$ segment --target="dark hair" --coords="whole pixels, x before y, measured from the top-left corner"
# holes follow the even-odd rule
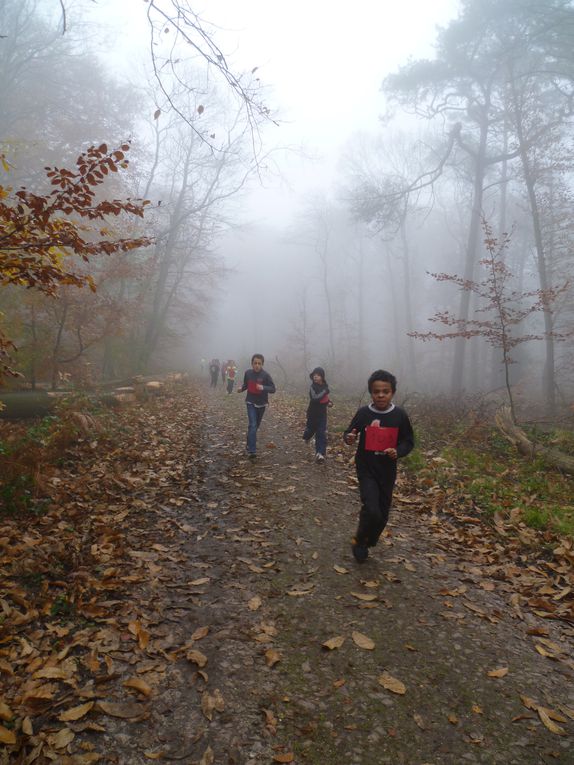
[[[370,394],[372,391],[372,386],[375,381],[380,381],[389,382],[391,386],[392,392],[395,393],[397,385],[396,377],[392,374],[385,370],[380,369],[373,372],[370,376],[368,380],[368,390]]]
[[[262,364],[264,364],[264,357],[263,355],[259,353],[254,353],[251,359],[251,364],[253,364],[253,361],[257,358],[261,359]]]

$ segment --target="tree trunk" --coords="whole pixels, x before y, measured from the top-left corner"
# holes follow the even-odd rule
[[[522,429],[517,426],[512,417],[510,407],[504,406],[499,410],[495,416],[495,421],[497,426],[503,435],[510,443],[514,445],[518,452],[524,456],[532,459],[536,457],[542,459],[548,464],[556,468],[569,474],[574,474],[574,457],[558,450],[534,444],[528,438]]]
[[[489,104],[483,106],[483,117],[480,123],[480,136],[478,149],[474,159],[474,165],[473,202],[468,237],[464,273],[464,277],[467,281],[473,279],[478,247],[480,226],[482,217],[482,209],[483,189],[486,165],[486,154],[488,130],[488,114]],[[452,396],[459,396],[463,389],[465,355],[468,341],[464,338],[458,338],[455,342],[455,347],[451,388]],[[462,290],[458,314],[458,318],[464,321],[468,320],[471,294],[470,290]]]

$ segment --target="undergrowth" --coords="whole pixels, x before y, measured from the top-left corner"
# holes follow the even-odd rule
[[[87,412],[94,407],[86,398],[74,396],[61,402],[49,415],[39,418],[14,421],[1,421],[0,426],[0,515],[37,514],[42,513],[46,504],[43,489],[45,477],[51,466],[62,466],[66,459],[74,457],[68,452],[89,436],[89,426],[96,421]],[[98,417],[98,429],[103,418]]]

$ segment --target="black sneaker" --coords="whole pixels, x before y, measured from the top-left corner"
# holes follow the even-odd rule
[[[359,544],[355,538],[352,541],[352,552],[355,559],[358,563],[363,563],[367,560],[368,556],[368,549],[366,545]]]
[[[249,460],[255,460],[257,456],[256,453],[248,453],[248,456]]]

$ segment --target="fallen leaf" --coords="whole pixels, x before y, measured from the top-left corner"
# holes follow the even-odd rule
[[[273,756],[273,761],[279,763],[290,763],[294,761],[294,755],[291,751],[290,753],[277,754]]]
[[[332,650],[339,648],[344,644],[345,640],[345,636],[337,636],[332,638],[331,638],[326,641],[322,643],[322,647]]]
[[[500,668],[488,671],[487,674],[489,677],[496,678],[501,678],[507,675],[509,671],[509,667],[504,667]]]
[[[202,712],[207,719],[211,721],[213,718],[213,712],[216,711],[221,713],[225,707],[224,700],[219,689],[215,689],[213,694],[207,691],[202,694],[201,705]]]
[[[542,722],[548,730],[558,735],[566,735],[566,731],[558,725],[552,721],[547,711],[543,707],[538,707],[537,710],[539,716]]]
[[[141,705],[133,703],[116,703],[112,702],[98,701],[95,706],[97,710],[109,716],[127,719],[132,719],[138,717],[143,713],[144,709]]]
[[[303,590],[298,590],[296,589],[288,591],[287,592],[286,594],[290,596],[303,596],[309,594],[313,591],[314,585],[313,585],[307,589]]]
[[[345,574],[349,573],[348,569],[345,568],[341,566],[335,564],[333,567],[336,572],[340,574]]]
[[[524,706],[529,709],[535,711],[537,710],[538,706],[534,699],[524,695],[520,695],[521,700]]]
[[[197,628],[191,636],[192,641],[193,640],[199,640],[207,636],[209,632],[209,628],[208,626],[204,626],[204,627]]]
[[[194,663],[201,668],[205,666],[208,662],[208,658],[201,652],[197,650],[191,650],[187,652],[186,657],[188,660]]]
[[[14,731],[8,729],[1,725],[0,726],[0,743],[11,745],[16,744],[16,735]]]
[[[149,697],[152,693],[152,689],[143,679],[139,678],[130,678],[123,683],[124,687],[132,688],[143,694],[144,696]]]
[[[400,695],[404,695],[406,692],[406,688],[404,684],[399,680],[395,678],[387,672],[382,673],[378,679],[378,683],[386,689],[396,694]]]
[[[422,730],[426,730],[426,726],[424,722],[424,720],[420,714],[414,712],[413,717],[413,718],[418,727]]]
[[[195,587],[203,585],[209,583],[210,579],[209,577],[201,577],[203,578],[198,578],[198,579],[187,582],[187,585],[191,587]]]
[[[351,593],[352,596],[363,601],[372,601],[377,600],[378,596],[377,594],[360,593],[352,592]]]
[[[456,725],[458,724],[459,720],[457,716],[453,713],[450,713],[448,716],[448,720],[451,724]]]
[[[248,601],[248,606],[250,610],[254,611],[258,609],[262,605],[262,601],[261,597],[257,595],[252,598]]]
[[[92,701],[69,709],[61,713],[57,718],[61,721],[74,721],[80,719],[86,715],[94,706],[94,702]]]
[[[75,733],[69,728],[64,728],[48,736],[48,744],[54,749],[58,750],[66,748],[71,743],[75,737]]]
[[[148,759],[153,760],[157,760],[162,759],[165,757],[165,753],[166,754],[164,750],[160,750],[155,752],[148,750],[149,751],[144,751],[144,756]]]
[[[22,722],[22,731],[25,735],[30,736],[34,735],[34,732],[32,723],[29,717],[25,717]]]
[[[9,721],[13,718],[14,714],[7,704],[2,700],[0,700],[0,719],[5,721]]]
[[[269,648],[265,653],[265,658],[267,666],[271,667],[281,660],[281,654],[275,650]]]
[[[277,729],[278,721],[274,714],[271,710],[265,709],[263,711],[265,716],[266,728],[274,735]]]
[[[365,635],[357,631],[353,631],[352,636],[353,641],[357,646],[366,650],[373,650],[375,647],[375,642]]]

